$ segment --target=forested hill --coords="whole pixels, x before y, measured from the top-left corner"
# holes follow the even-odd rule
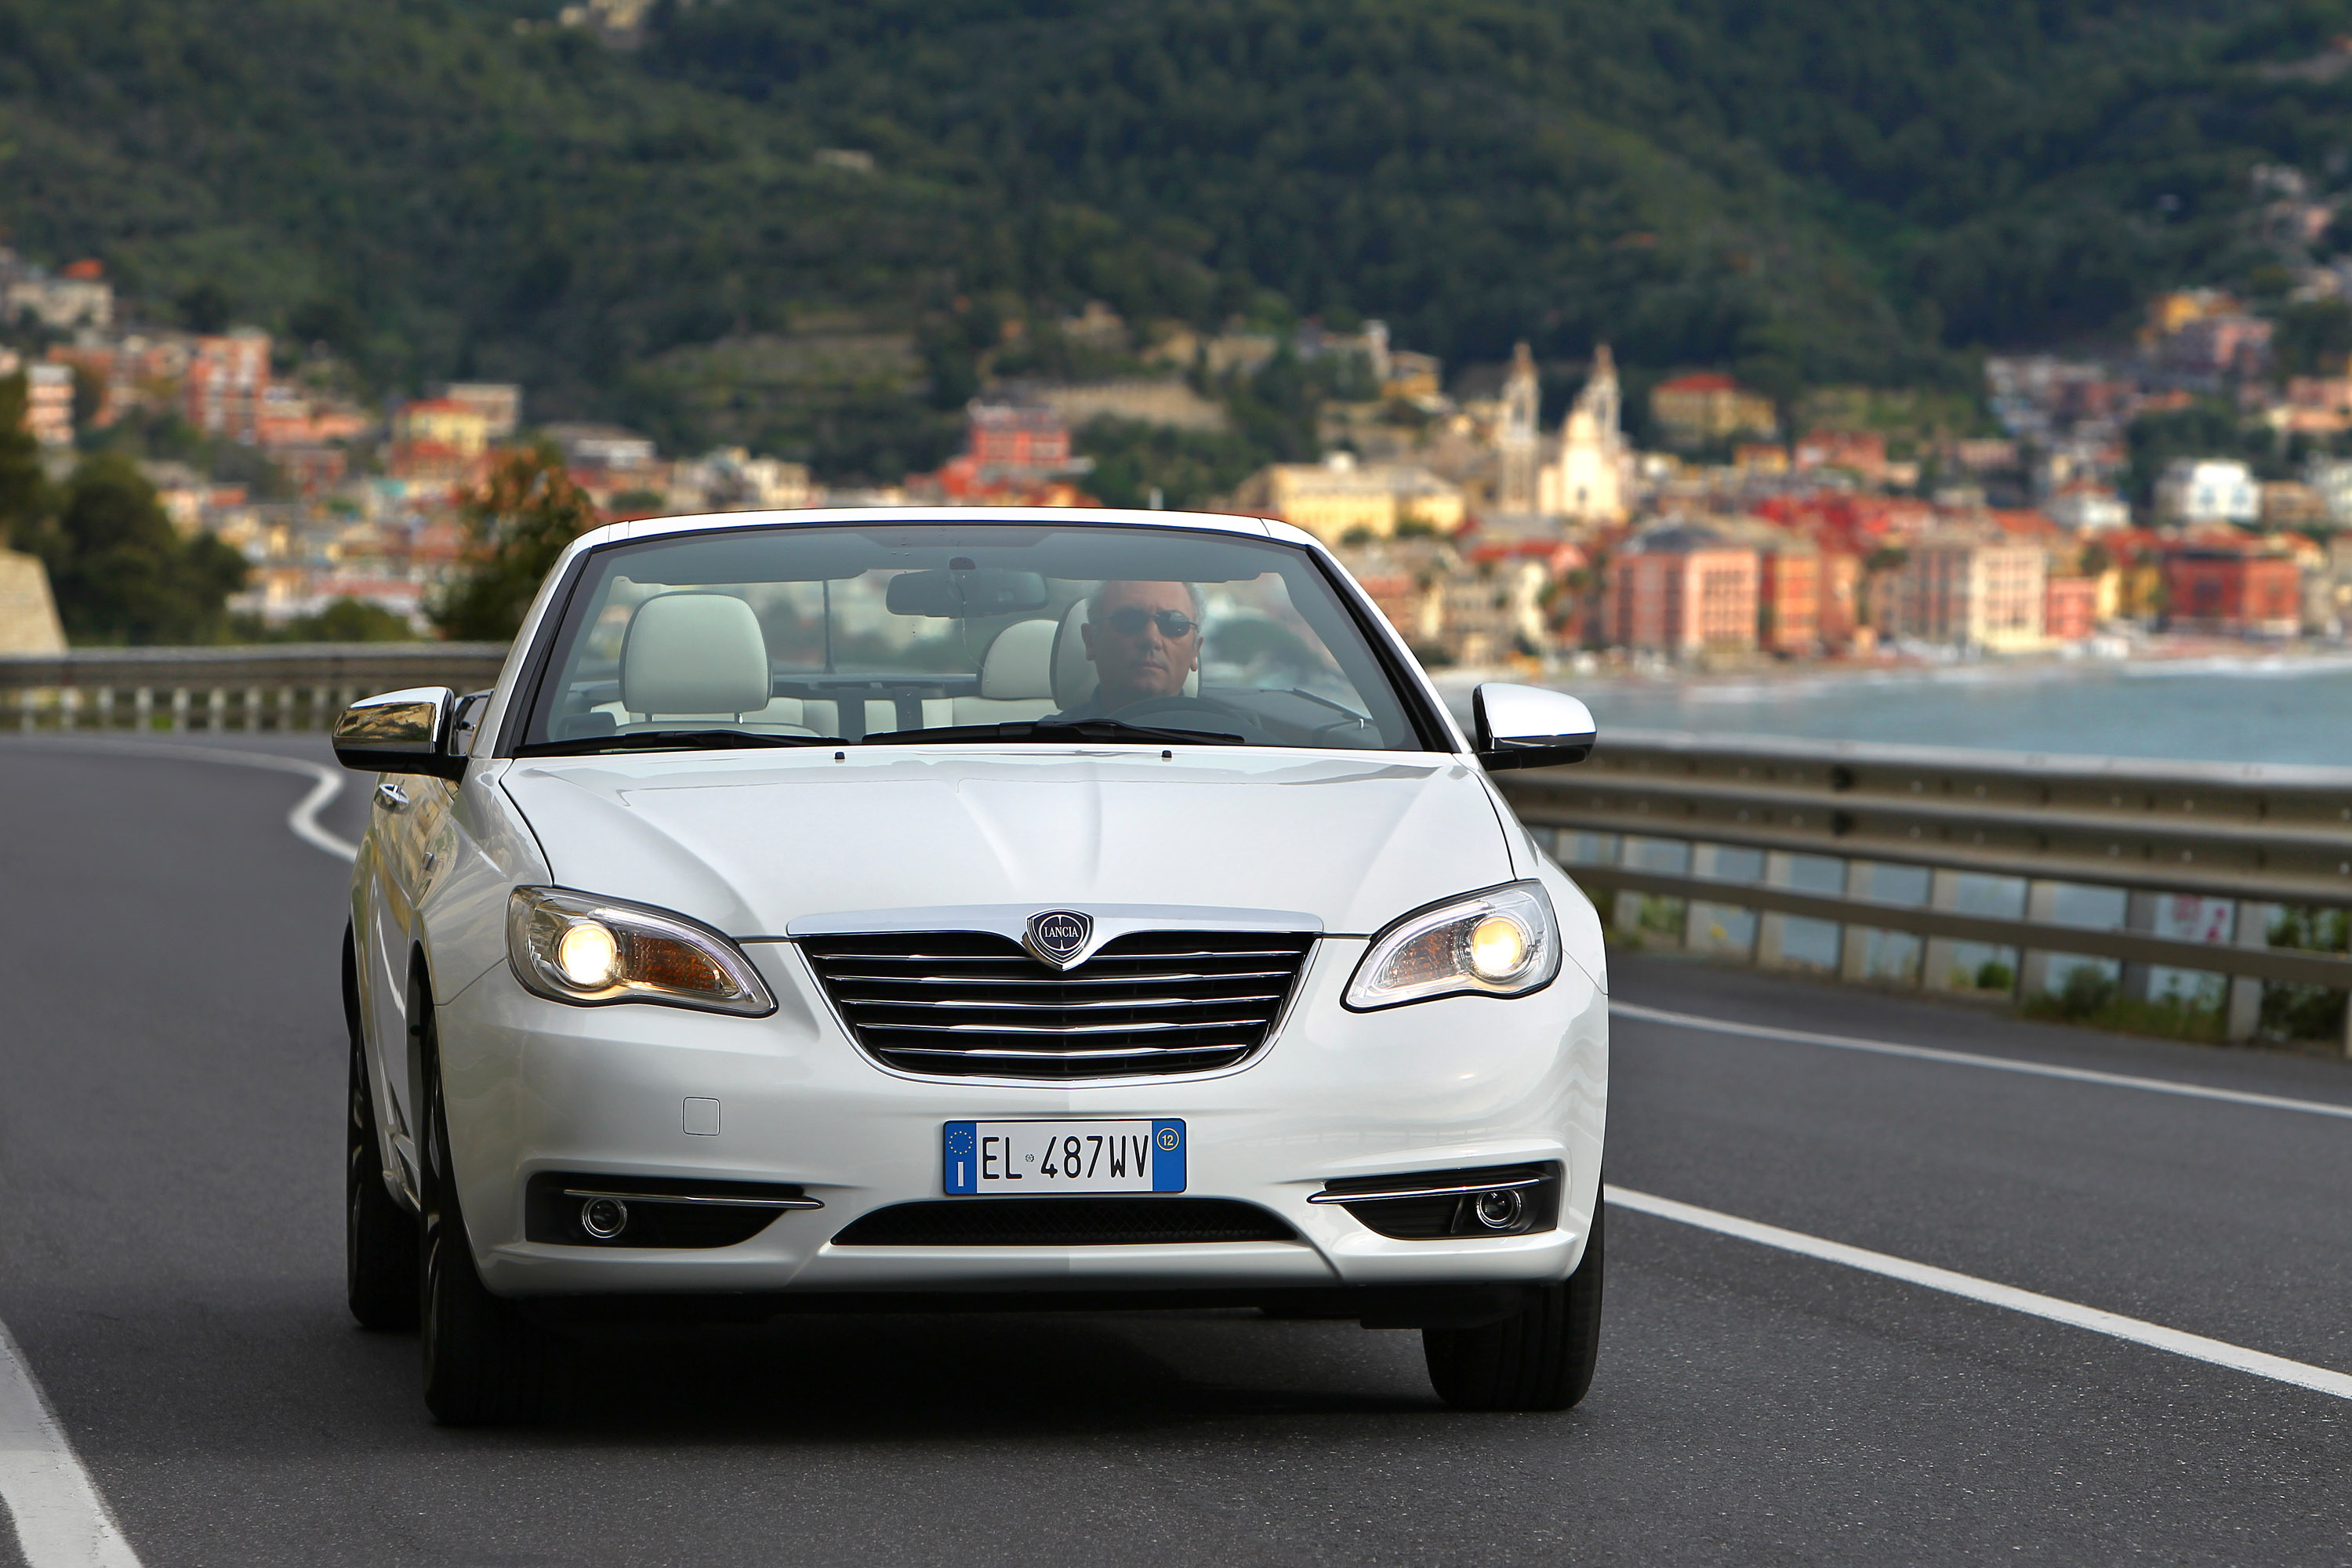
[[[25,253],[55,261],[94,253],[155,318],[226,298],[237,316],[335,343],[386,384],[457,374],[523,379],[541,410],[681,415],[676,379],[644,372],[702,343],[833,326],[953,340],[957,312],[1058,311],[1098,297],[1134,320],[1293,311],[1385,316],[1401,342],[1461,360],[1498,358],[1518,336],[1563,359],[1606,337],[1634,367],[1726,363],[1775,390],[1820,381],[1906,382],[1959,374],[1954,350],[2046,341],[2113,325],[2153,286],[2242,277],[2261,262],[2245,221],[2251,164],[2294,163],[2326,190],[2352,180],[2352,76],[2303,65],[2352,28],[2352,5],[2112,0],[664,0],[634,51],[551,24],[551,0],[0,0],[0,219]],[[826,148],[871,153],[870,174],[814,158]]]

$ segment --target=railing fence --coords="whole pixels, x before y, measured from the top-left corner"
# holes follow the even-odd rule
[[[208,648],[76,649],[61,655],[0,655],[0,730],[314,731],[326,729],[341,710],[360,697],[408,686],[447,685],[461,690],[484,689],[494,681],[507,652],[503,644],[314,644]]]
[[[1515,808],[1588,889],[1612,900],[1612,921],[1623,935],[1714,956],[1850,981],[2014,1001],[2062,1014],[2162,1021],[2230,1039],[2325,1037],[2352,1050],[2342,993],[2352,990],[2352,960],[2342,951],[2352,897],[2352,770],[2174,763],[1605,731],[1592,759],[1575,767],[1496,775]]]

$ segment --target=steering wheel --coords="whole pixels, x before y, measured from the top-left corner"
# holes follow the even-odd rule
[[[1244,710],[1221,702],[1192,696],[1173,695],[1146,698],[1107,713],[1105,717],[1133,725],[1174,730],[1191,730],[1241,735],[1247,742],[1265,743],[1265,732],[1259,723]]]

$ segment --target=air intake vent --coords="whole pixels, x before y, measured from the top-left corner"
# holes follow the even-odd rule
[[[1296,1240],[1294,1230],[1271,1212],[1235,1200],[1182,1197],[1066,1197],[996,1199],[974,1198],[902,1204],[877,1210],[858,1219],[834,1237],[835,1246],[1060,1246],[1168,1244]]]
[[[888,1067],[931,1076],[1073,1079],[1212,1070],[1241,1062],[1265,1042],[1301,971],[1313,937],[1291,933],[1151,931],[1117,937],[1073,971],[1056,971],[1037,961],[1010,939],[990,933],[959,932],[834,936],[803,940],[803,949],[859,1045]]]

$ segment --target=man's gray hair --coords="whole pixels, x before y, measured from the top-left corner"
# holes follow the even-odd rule
[[[1087,624],[1093,625],[1101,595],[1116,584],[1123,582],[1160,580],[1125,579],[1127,580],[1104,580],[1087,599]],[[1186,592],[1192,607],[1192,617],[1197,629],[1201,625],[1204,615],[1203,598],[1197,585],[1190,582],[1181,583]]]

